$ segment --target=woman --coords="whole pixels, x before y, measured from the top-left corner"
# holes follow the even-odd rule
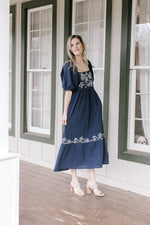
[[[60,147],[54,171],[59,171],[71,169],[72,175],[71,187],[71,191],[78,195],[84,196],[84,192],[81,188],[77,177],[77,173],[76,169],[89,169],[89,179],[87,183],[87,193],[90,194],[92,190],[96,196],[104,196],[104,193],[98,189],[95,178],[95,168],[101,168],[103,164],[108,164],[109,162],[107,148],[105,142],[104,134],[103,130],[102,113],[102,106],[101,101],[93,87],[94,76],[91,63],[86,57],[86,47],[84,42],[80,35],[73,35],[69,37],[67,44],[67,50],[70,60],[66,62],[62,69],[61,74],[62,86],[65,91],[64,106],[64,111],[62,117],[62,123],[65,127],[62,140],[62,143]]]

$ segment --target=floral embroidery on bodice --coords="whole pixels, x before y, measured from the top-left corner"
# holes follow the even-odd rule
[[[90,70],[86,72],[78,72],[78,73],[80,77],[80,82],[78,86],[81,88],[84,88],[93,87],[93,83],[92,74]]]

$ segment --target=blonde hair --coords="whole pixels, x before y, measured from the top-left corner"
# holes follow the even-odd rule
[[[67,51],[69,58],[70,63],[71,61],[71,66],[73,66],[73,70],[76,71],[77,71],[77,68],[75,64],[75,55],[72,53],[71,48],[71,41],[75,38],[79,39],[80,43],[81,42],[83,49],[82,55],[83,59],[83,63],[84,61],[88,66],[88,62],[86,57],[86,53],[87,49],[86,50],[86,45],[81,36],[79,35],[78,35],[74,34],[76,35],[72,35],[68,38],[67,45]]]

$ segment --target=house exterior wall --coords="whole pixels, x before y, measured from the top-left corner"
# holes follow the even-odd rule
[[[8,153],[8,102],[9,84],[8,79],[9,81],[9,75],[8,71],[9,65],[9,11],[9,0],[4,0],[6,1],[1,1],[0,14],[0,28],[1,32],[0,41],[0,66],[1,70],[0,75],[0,103],[1,107],[0,114],[0,178],[1,182],[0,189],[0,224],[11,225],[19,225],[19,154],[13,153]]]
[[[110,52],[111,56],[110,69],[110,85],[109,108],[108,140],[108,148],[110,161],[110,165],[106,165],[101,169],[96,169],[96,175],[97,181],[103,183],[127,190],[139,193],[150,197],[150,166],[125,160],[118,159],[118,133],[119,111],[119,98],[120,64],[121,38],[121,25],[122,5],[122,1],[118,0],[112,0],[112,17],[111,40],[111,48]],[[15,116],[16,120],[15,127],[15,137],[9,136],[9,150],[12,152],[17,152],[21,154],[21,159],[53,169],[61,141],[62,133],[61,117],[63,106],[63,93],[60,76],[60,71],[63,64],[64,56],[64,0],[57,0],[57,41],[56,64],[56,99],[55,132],[55,143],[54,145],[37,142],[20,138],[20,81],[21,77],[20,73],[21,69],[20,67],[21,63],[20,59],[21,53],[21,2],[25,2],[12,0],[9,3],[17,5],[16,19],[17,23],[16,28],[16,109]],[[82,177],[88,177],[87,169],[78,171],[78,175]],[[66,172],[70,174],[70,171]]]

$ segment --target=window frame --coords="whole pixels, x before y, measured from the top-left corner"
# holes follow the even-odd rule
[[[29,17],[28,22],[28,35],[27,40],[28,38],[27,45],[28,46],[27,49],[28,54],[27,63],[27,73],[38,72],[40,70],[40,73],[47,72],[51,72],[50,69],[32,69],[30,67],[30,62],[31,58],[30,58],[31,56],[29,52],[30,52],[30,28],[29,30],[30,23],[31,17],[30,19],[31,14],[29,14],[37,11],[37,9],[35,8],[31,9],[29,9],[28,12],[28,19]],[[34,132],[41,134],[45,134],[49,135],[49,131],[43,128],[39,128],[37,127],[31,126],[32,116],[33,115],[29,114],[29,108],[28,111],[29,116],[28,121],[28,126],[29,132],[35,133]],[[30,106],[32,99],[31,101],[32,97],[31,88],[32,84],[32,79],[30,75],[29,74],[26,76],[29,76],[29,82],[30,86],[29,88],[30,90],[28,94],[29,98],[29,107],[31,111],[31,104]],[[41,7],[38,7],[38,10],[45,9],[43,10],[48,9],[52,9],[53,11],[52,5],[45,5]]]
[[[10,12],[12,15],[12,74],[11,91],[12,101],[11,106],[12,104],[11,111],[11,128],[9,128],[9,136],[15,136],[15,95],[16,97],[15,92],[15,88],[16,74],[15,76],[16,70],[16,5],[11,5],[10,8]]]
[[[26,139],[45,143],[54,144],[55,132],[55,105],[56,93],[55,95],[56,89],[56,37],[56,24],[57,0],[47,0],[39,1],[41,0],[36,0],[34,1],[33,1],[22,3],[22,7],[21,16],[22,14],[21,23],[21,75],[21,100],[20,104],[21,108],[20,127],[20,137]],[[51,91],[51,115],[50,122],[51,120],[50,127],[51,133],[48,135],[40,133],[31,132],[27,131],[27,59],[27,36],[28,10],[31,9],[48,5],[52,4],[53,8],[52,19],[52,53],[53,57],[52,64],[52,70]]]
[[[132,12],[131,31],[131,49],[130,58],[131,56],[130,65],[130,75],[129,73],[130,79],[130,89],[129,94],[131,103],[129,106],[129,115],[130,115],[128,123],[129,124],[128,133],[130,132],[130,135],[128,135],[128,143],[130,149],[135,150],[135,149],[138,151],[150,153],[150,145],[144,145],[144,151],[143,149],[143,145],[139,144],[134,142],[134,137],[135,121],[135,115],[136,109],[135,111],[136,103],[135,99],[137,95],[136,90],[136,71],[138,70],[142,70],[149,69],[150,71],[150,66],[135,65],[134,63],[135,61],[135,30],[136,20],[135,11],[137,6],[136,3],[138,2],[134,1],[133,0],[132,8]],[[146,94],[144,95],[149,95],[147,94]],[[141,97],[141,94],[140,95]]]
[[[104,50],[105,54],[104,61],[104,83],[103,102],[103,123],[105,135],[106,142],[108,145],[108,128],[109,104],[109,92],[110,72],[110,59],[111,39],[111,28],[112,8],[112,0],[107,0],[106,5],[106,18],[105,25],[106,23],[105,30],[105,45]],[[64,63],[68,58],[68,57],[65,46],[66,46],[67,41],[68,37],[72,34],[72,16],[73,0],[72,1],[68,0],[65,0],[65,12],[69,12],[70,13],[65,13],[65,17],[64,38]]]
[[[133,0],[123,0],[122,5],[122,18],[121,39],[121,49],[120,70],[120,80],[119,101],[119,115],[118,136],[118,158],[121,159],[129,161],[136,162],[143,164],[150,165],[150,153],[139,151],[128,149],[128,127],[129,123],[128,119],[129,105],[129,94],[130,76],[130,62],[131,40],[131,34],[132,12],[132,8]]]

